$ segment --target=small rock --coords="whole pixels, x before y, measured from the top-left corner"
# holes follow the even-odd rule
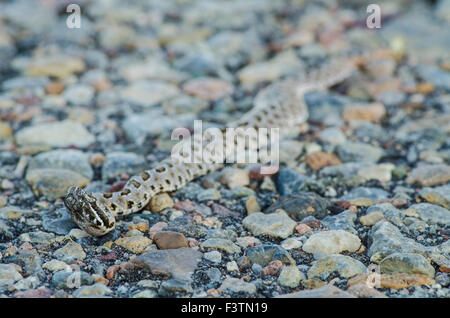
[[[243,219],[242,223],[244,227],[248,228],[254,235],[266,235],[272,237],[277,237],[285,239],[292,234],[296,224],[284,211],[281,211],[270,214],[266,214],[259,212],[253,213]]]
[[[160,103],[172,97],[179,95],[180,91],[175,85],[166,82],[158,81],[153,81],[141,80],[133,83],[129,86],[125,88],[121,91],[121,96],[124,101],[128,103],[139,105],[145,107],[149,107]]]
[[[338,254],[344,251],[352,252],[356,252],[361,246],[361,242],[359,238],[355,235],[343,230],[330,230],[332,231],[321,232],[313,234],[303,245],[302,249],[308,253],[314,254],[315,258],[325,255],[330,254]]]
[[[267,213],[271,213],[279,209],[284,211],[293,219],[300,222],[303,218],[311,215],[317,218],[322,218],[326,217],[329,213],[328,209],[331,205],[331,201],[311,192],[299,192],[294,195],[282,198],[270,206],[266,211]]]
[[[342,114],[342,118],[346,121],[364,121],[379,122],[386,114],[386,110],[383,104],[379,103],[374,103],[370,104],[351,104],[345,106]]]
[[[358,274],[362,274],[366,272],[366,266],[359,261],[348,256],[341,255],[337,254],[331,254],[323,257],[314,262],[310,269],[308,271],[308,278],[318,278],[322,280],[325,280],[336,272],[341,278],[347,278],[352,277]]]
[[[215,101],[219,99],[232,93],[233,91],[233,86],[229,83],[223,80],[216,78],[203,77],[192,79],[185,83],[182,90],[186,93],[207,101]]]
[[[137,254],[142,253],[144,252],[146,247],[152,244],[152,240],[146,237],[142,236],[132,236],[128,237],[125,237],[117,239],[114,243],[127,249],[132,252]]]
[[[380,267],[381,273],[388,274],[402,273],[409,274],[422,274],[427,275],[431,278],[434,278],[435,272],[434,268],[430,265],[426,258],[419,254],[411,253],[393,253],[385,258],[379,263]]]
[[[232,254],[236,253],[240,253],[241,249],[235,244],[231,241],[227,239],[217,238],[210,238],[205,241],[201,244],[201,248],[203,249],[207,249],[211,248],[221,250],[227,253],[231,253]]]
[[[158,291],[158,295],[165,297],[173,296],[180,293],[184,294],[193,292],[190,282],[186,280],[174,279],[170,279],[168,280],[163,282],[160,287]]]
[[[86,147],[93,143],[95,139],[93,135],[89,133],[81,123],[65,120],[66,121],[58,122],[37,124],[33,126],[27,127],[20,130],[16,133],[16,141],[20,146],[33,145],[42,145],[52,147],[63,147],[76,146],[82,148]]]
[[[381,274],[379,279],[380,285],[376,288],[386,288],[401,289],[412,286],[419,286],[426,285],[430,286],[434,284],[434,280],[429,277],[429,276],[421,274]],[[358,284],[366,284],[369,278],[369,274],[359,274],[349,279],[347,283],[348,287]]]
[[[302,241],[301,241],[297,238],[289,238],[281,242],[281,247],[282,247],[287,250],[296,249],[301,247],[302,245]]]
[[[442,164],[436,164],[434,165],[422,165],[412,170],[409,174],[406,181],[409,184],[416,182],[425,187],[436,185],[444,184],[450,180],[450,166]]]
[[[216,251],[212,251],[203,254],[203,258],[213,263],[217,264],[221,262],[222,258],[222,256],[220,252]]]
[[[256,287],[253,283],[248,283],[240,279],[236,278],[228,278],[223,281],[221,286],[219,288],[227,292],[236,293],[255,294],[256,292]]]
[[[333,154],[320,151],[317,151],[306,156],[305,161],[307,164],[314,172],[326,166],[329,166],[338,165],[342,163],[338,157],[337,156]]]
[[[112,293],[111,289],[107,287],[103,284],[101,283],[97,283],[91,286],[83,286],[76,290],[73,294],[74,298],[87,297],[100,297],[111,294]]]
[[[150,203],[150,208],[152,212],[157,213],[167,208],[172,208],[174,204],[174,203],[171,197],[166,193],[162,193],[156,195],[151,198]]]
[[[376,162],[382,157],[384,153],[383,149],[365,143],[359,142],[349,142],[351,141],[340,144],[336,147],[337,154],[343,162]]]
[[[247,248],[245,251],[245,256],[251,263],[260,265],[261,266],[267,266],[271,261],[278,260],[282,261],[285,265],[295,265],[295,262],[289,253],[284,249],[277,245],[266,244],[262,245],[259,245]]]
[[[57,249],[54,253],[55,256],[63,261],[67,262],[75,260],[83,260],[86,256],[86,254],[83,249],[81,245],[73,242],[70,242],[61,248]]]
[[[181,233],[170,231],[160,231],[156,233],[155,233],[152,238],[154,243],[158,246],[159,249],[176,249],[182,247],[188,247],[188,243],[184,235]]]
[[[159,250],[147,252],[138,256],[131,260],[131,263],[136,266],[143,267],[149,270],[156,275],[172,275],[174,279],[190,280],[192,274],[197,267],[198,262],[202,259],[202,253],[196,250],[189,248],[178,248],[180,249]]]
[[[444,185],[444,186],[432,188],[426,187],[428,188],[423,188],[419,193],[420,196],[429,202],[435,204],[439,205],[447,209],[450,209],[450,185]]]
[[[43,264],[42,267],[42,268],[47,269],[53,272],[67,270],[71,269],[70,268],[70,266],[64,262],[54,259],[50,261]]]
[[[256,197],[252,196],[251,196],[246,200],[245,207],[246,205],[247,214],[250,214],[261,211],[261,209],[256,199]]]
[[[62,169],[53,169],[48,168],[44,169],[36,169],[28,171],[25,178],[30,185],[36,195],[44,195],[48,200],[52,201],[65,196],[69,187],[73,186],[84,187],[89,183],[89,180],[83,176],[70,170]]]
[[[295,288],[299,285],[300,281],[306,279],[305,275],[295,266],[284,266],[282,269],[277,281],[280,286],[286,287]]]
[[[360,223],[364,225],[365,226],[372,226],[376,224],[378,222],[384,219],[384,215],[380,212],[378,212],[376,211],[369,214],[360,217]]]

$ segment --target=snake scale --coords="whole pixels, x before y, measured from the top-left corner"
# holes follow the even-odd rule
[[[146,170],[130,178],[124,187],[120,192],[108,193],[89,193],[78,187],[70,187],[63,201],[73,221],[82,229],[93,236],[102,236],[114,229],[117,217],[137,212],[145,207],[152,197],[159,193],[177,190],[192,180],[219,168],[222,164],[201,162],[187,163],[179,158],[171,156],[162,161],[153,169]],[[255,96],[253,108],[236,122],[230,123],[229,127],[254,128],[280,128],[280,137],[284,136],[286,128],[297,126],[306,122],[308,115],[308,110],[303,98],[305,93],[315,90],[321,90],[334,85],[349,77],[356,68],[360,59],[351,58],[337,59],[323,67],[312,72],[300,79],[296,78],[283,79],[272,84],[263,89]],[[238,134],[235,142],[239,142],[239,138],[245,138],[245,135]],[[234,155],[225,150],[225,156]]]

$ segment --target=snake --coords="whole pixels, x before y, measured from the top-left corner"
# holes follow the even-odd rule
[[[154,196],[163,192],[171,192],[179,189],[196,178],[207,174],[222,167],[224,163],[210,162],[204,162],[200,156],[195,156],[189,163],[180,156],[169,156],[154,167],[131,177],[119,192],[100,192],[90,193],[79,187],[71,186],[63,200],[66,208],[71,218],[79,227],[90,235],[96,237],[102,236],[113,230],[116,224],[116,218],[143,210]],[[244,140],[248,137],[242,131],[248,128],[279,128],[280,137],[285,137],[288,129],[304,124],[308,118],[308,109],[304,99],[305,94],[312,91],[323,90],[335,85],[348,78],[358,67],[361,59],[345,57],[346,58],[335,58],[325,65],[301,76],[280,79],[266,86],[257,93],[253,101],[253,108],[246,113],[240,118],[230,123],[229,127],[241,128],[241,133],[236,133],[235,144],[241,142],[245,145],[250,144]],[[233,147],[224,146],[224,154],[226,158],[234,155]],[[205,147],[202,153],[214,152],[212,147]],[[205,140],[194,140],[194,151],[196,141],[204,144]],[[258,143],[257,148],[266,145]],[[187,139],[182,142],[193,142]]]

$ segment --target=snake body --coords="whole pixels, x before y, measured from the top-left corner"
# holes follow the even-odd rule
[[[144,171],[130,178],[124,187],[120,192],[108,193],[88,193],[79,187],[71,187],[64,199],[64,203],[73,221],[82,229],[93,236],[101,236],[113,230],[116,222],[115,217],[134,213],[144,208],[153,196],[159,193],[174,191],[182,187],[187,183],[196,178],[217,169],[223,165],[219,163],[213,163],[201,162],[201,157],[195,157],[194,163],[188,163],[178,158],[171,156],[160,162],[155,168]],[[313,90],[321,90],[339,83],[352,73],[356,65],[355,60],[348,58],[332,61],[327,66],[310,73],[302,79],[294,78],[283,79],[268,86],[259,92],[254,99],[254,107],[240,119],[229,124],[228,127],[251,128],[279,128],[280,136],[285,135],[287,129],[297,126],[306,122],[308,115],[307,107],[304,101],[304,94]],[[245,143],[246,134],[240,133],[236,135],[235,143],[241,142]],[[234,155],[232,148],[225,145],[225,157]],[[264,146],[258,142],[258,147]],[[208,150],[204,148],[203,153]]]

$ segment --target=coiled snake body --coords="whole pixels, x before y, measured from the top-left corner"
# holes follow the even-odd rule
[[[71,187],[64,199],[64,203],[72,219],[81,229],[94,236],[101,236],[111,231],[115,226],[115,217],[136,212],[144,208],[153,196],[161,192],[170,192],[178,189],[195,178],[206,174],[222,166],[216,163],[188,163],[172,156],[164,160],[153,169],[147,170],[130,178],[121,192],[109,193],[88,193],[79,187]],[[354,71],[356,63],[354,59],[347,58],[342,60],[337,60],[323,68],[311,73],[303,79],[285,79],[270,85],[258,93],[254,101],[254,108],[237,121],[228,125],[232,127],[250,128],[280,128],[280,136],[284,135],[287,128],[297,126],[305,122],[308,116],[308,112],[302,96],[309,91],[327,88],[338,83],[346,78]],[[225,149],[225,156],[234,155]],[[245,135],[237,134],[237,139],[246,137]],[[263,146],[259,142],[258,147]]]

